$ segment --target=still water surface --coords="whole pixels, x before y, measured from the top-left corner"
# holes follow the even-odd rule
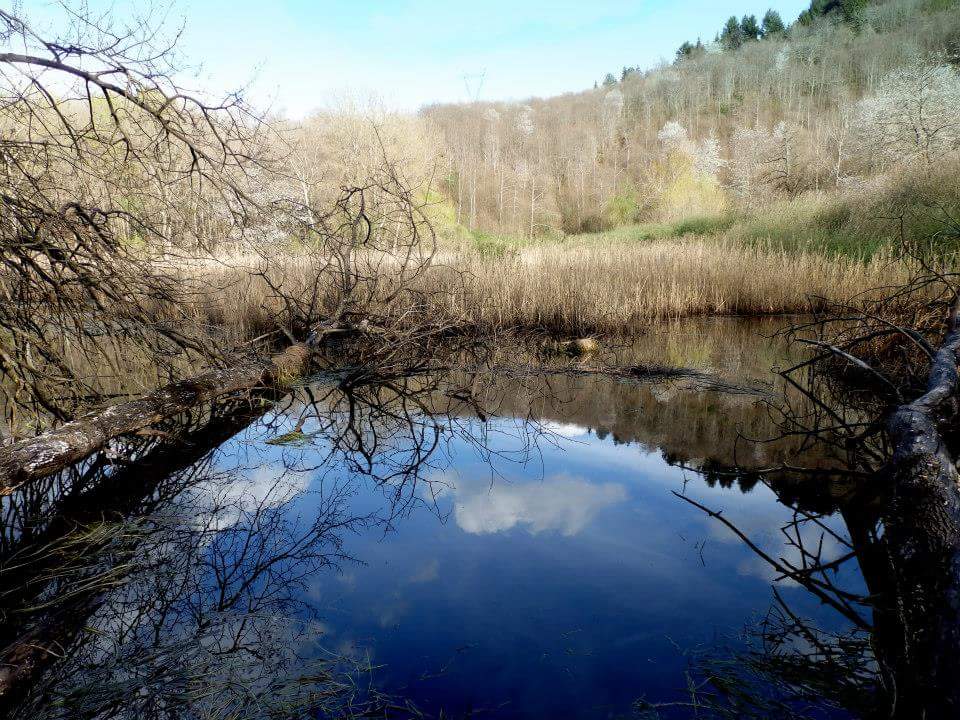
[[[539,383],[500,381],[485,389],[505,417],[467,420],[434,457],[419,481],[416,499],[386,525],[377,522],[345,540],[344,553],[354,560],[307,579],[302,597],[316,614],[326,647],[370,661],[377,686],[411,701],[426,712],[458,717],[481,712],[499,717],[618,717],[627,715],[638,699],[666,703],[682,699],[692,655],[745,648],[745,637],[770,612],[775,572],[728,529],[676,496],[679,492],[723,513],[768,553],[802,562],[781,531],[795,516],[754,472],[775,464],[783,448],[749,441],[776,435],[763,393],[713,391],[696,382],[627,383],[607,378],[559,376]],[[770,368],[788,360],[780,343],[768,337],[774,326],[715,320],[677,325],[662,346],[629,348],[620,357],[690,366],[745,388],[775,390]],[[780,593],[793,610],[824,628],[842,630],[847,624],[790,581],[779,583]],[[288,453],[259,450],[256,482],[321,459],[328,446]],[[383,517],[394,509],[380,486],[353,475],[349,515]],[[298,513],[312,517],[311,494],[317,474],[328,482],[339,473],[328,468],[297,478],[307,492],[293,505]],[[824,559],[840,556],[843,547],[827,535]],[[858,588],[856,572],[845,566],[837,581]]]
[[[157,536],[136,549],[139,564],[152,558],[154,571],[136,571],[74,606],[83,619],[72,632],[78,646],[73,682],[117,683],[106,657],[119,667],[178,661],[212,677],[237,672],[176,649],[181,639],[252,646],[262,661],[295,650],[294,670],[319,661],[351,666],[358,700],[382,692],[395,705],[435,717],[574,718],[636,717],[643,704],[689,702],[688,684],[702,658],[729,658],[762,645],[756,634],[775,607],[774,588],[791,611],[826,632],[845,632],[851,623],[776,571],[727,527],[677,495],[722,513],[768,555],[803,565],[797,538],[813,545],[826,562],[845,554],[845,527],[826,496],[812,502],[824,515],[818,524],[791,526],[797,515],[777,498],[794,494],[787,475],[763,475],[786,458],[816,466],[830,461],[786,442],[756,443],[778,433],[771,407],[782,392],[769,369],[790,360],[780,342],[769,337],[776,324],[729,321],[684,322],[619,352],[623,361],[693,367],[690,377],[636,382],[585,374],[466,374],[405,381],[344,393],[328,378],[319,378],[276,412],[236,432],[200,461],[156,479],[121,511]],[[853,591],[864,589],[855,563],[841,563],[834,572],[836,584]],[[173,681],[147,678],[139,681],[162,695]],[[664,717],[691,716],[689,707],[664,707]],[[844,717],[813,703],[813,715]],[[146,646],[153,648],[150,660],[137,659]],[[463,402],[468,387],[478,402]],[[257,624],[270,617],[270,632]]]

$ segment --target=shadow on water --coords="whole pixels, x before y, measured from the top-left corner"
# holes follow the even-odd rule
[[[846,451],[793,430],[789,421],[810,412],[769,370],[792,361],[784,346],[768,337],[775,323],[709,322],[680,324],[617,352],[621,363],[697,370],[669,377],[612,377],[586,372],[583,364],[561,373],[515,364],[512,371],[443,371],[355,385],[338,377],[319,377],[271,409],[241,404],[200,413],[157,435],[128,441],[76,468],[4,497],[0,558],[0,703],[7,717],[84,718],[460,717],[889,717],[905,665],[896,657],[896,630],[880,514],[882,487],[865,486]]]

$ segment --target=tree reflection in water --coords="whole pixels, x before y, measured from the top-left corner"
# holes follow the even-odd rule
[[[343,536],[369,526],[387,527],[417,504],[431,503],[433,481],[427,478],[449,437],[464,436],[488,460],[497,452],[489,437],[473,431],[468,415],[482,414],[467,388],[440,383],[438,376],[379,378],[376,383],[326,382],[304,387],[263,418],[263,409],[240,404],[190,418],[147,438],[128,441],[60,475],[18,490],[3,501],[3,532],[0,541],[0,704],[8,717],[55,718],[243,718],[362,715],[388,709],[391,703],[363,681],[368,668],[363,659],[337,656],[323,650],[323,627],[300,597],[305,579],[325,568],[354,562],[343,550]],[[381,487],[385,500],[382,507],[359,516],[347,504],[358,479]],[[309,518],[291,510],[308,495]],[[229,450],[220,446],[239,433],[247,442],[234,440]],[[531,451],[528,446],[510,452],[518,457]]]
[[[605,382],[600,392],[589,378],[537,373],[492,377],[484,373],[425,373],[387,378],[328,377],[301,389],[268,412],[242,403],[191,417],[159,434],[129,441],[60,476],[26,487],[4,499],[0,555],[0,702],[7,717],[68,718],[283,718],[377,714],[394,718],[418,714],[401,700],[380,695],[369,679],[369,662],[362,657],[334,654],[325,649],[323,624],[303,598],[307,580],[322,571],[352,564],[344,542],[352,533],[373,527],[387,531],[417,506],[440,512],[447,448],[454,440],[472,446],[496,480],[498,463],[534,461],[553,424],[573,423],[662,454],[710,484],[748,491],[764,483],[794,515],[783,529],[786,552],[772,553],[714,509],[683,496],[747,544],[781,581],[804,588],[846,619],[850,632],[822,631],[793,610],[774,582],[771,612],[733,652],[705,651],[690,653],[689,698],[669,705],[636,703],[636,716],[819,717],[840,711],[863,717],[906,717],[920,686],[911,675],[898,606],[906,596],[892,580],[888,537],[882,532],[885,485],[862,480],[882,476],[883,438],[860,427],[861,446],[829,432],[822,410],[793,396],[786,411],[763,392],[732,393],[670,383]],[[384,502],[360,512],[351,500],[360,482],[375,485]],[[867,591],[836,582],[849,565],[859,566]],[[509,430],[491,417],[517,418],[508,443],[496,436]],[[777,442],[750,442],[780,434]]]
[[[960,578],[955,563],[958,528],[948,522],[949,512],[934,509],[935,523],[925,511],[941,502],[941,493],[896,479],[883,404],[870,394],[856,393],[832,376],[803,364],[785,372],[793,392],[777,408],[780,440],[799,437],[802,446],[843,461],[799,468],[787,463],[760,473],[709,462],[703,469],[707,482],[736,483],[745,490],[762,481],[794,515],[781,529],[790,558],[767,552],[722,513],[678,492],[676,496],[720,524],[752,550],[774,575],[773,606],[763,622],[748,631],[748,648],[725,655],[710,654],[691,657],[688,701],[655,704],[638,701],[637,712],[643,717],[687,716],[745,718],[821,718],[840,712],[862,718],[949,718],[960,704],[960,692],[955,682],[943,682],[944,674],[960,671],[960,645],[954,620],[960,606]],[[776,586],[781,581],[800,586],[847,621],[851,630],[841,633],[824,631],[794,611]],[[852,590],[836,581],[848,565],[862,578],[866,589]],[[842,519],[842,535],[827,520],[830,516]],[[805,371],[800,381],[789,374],[798,368]],[[842,551],[827,553],[826,546],[840,546]],[[913,498],[915,507],[905,507],[905,497]],[[951,629],[943,634],[935,629],[945,624]]]

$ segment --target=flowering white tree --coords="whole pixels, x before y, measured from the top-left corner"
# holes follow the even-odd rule
[[[960,74],[950,66],[918,63],[895,71],[883,80],[874,95],[861,101],[858,110],[857,128],[862,146],[881,164],[890,164],[920,160],[929,164],[946,155],[960,150]]]
[[[675,120],[664,124],[658,133],[662,156],[655,162],[652,183],[656,193],[658,210],[662,217],[673,218],[719,212],[726,208],[726,196],[718,180],[718,172],[724,163],[720,156],[720,145],[713,136],[699,142],[690,138],[685,128]]]
[[[762,127],[751,128],[739,126],[734,133],[731,142],[731,179],[736,192],[742,197],[754,200],[759,199],[767,193],[768,188],[763,177],[766,162],[774,153],[774,143],[771,133]]]
[[[791,49],[789,44],[784,44],[777,53],[775,60],[775,67],[777,72],[782,74],[789,62],[791,54]]]
[[[601,113],[601,117],[604,135],[608,137],[613,135],[620,118],[624,105],[624,98],[622,92],[615,88],[605,94],[602,102]]]
[[[519,134],[524,138],[532,136],[535,130],[534,116],[534,112],[533,108],[527,105],[522,107],[518,115],[516,123],[516,128]]]
[[[720,154],[720,145],[716,138],[712,136],[698,143],[690,138],[685,128],[679,123],[675,121],[669,121],[661,129],[658,134],[658,138],[665,153],[670,154],[676,153],[685,156],[691,161],[694,172],[701,178],[715,180],[720,169],[725,163]]]
[[[720,170],[726,163],[721,157],[720,143],[713,134],[696,145],[696,150],[694,158],[694,168],[697,174],[704,178],[716,179]]]
[[[803,170],[799,158],[799,127],[781,121],[771,130],[761,127],[738,127],[734,133],[731,142],[731,177],[734,188],[741,197],[756,202],[768,200],[773,193],[781,192],[791,195],[804,188]]]
[[[679,123],[675,121],[668,121],[661,129],[658,133],[657,137],[664,151],[668,152],[681,152],[691,155],[693,154],[693,143],[689,138],[686,129]]]

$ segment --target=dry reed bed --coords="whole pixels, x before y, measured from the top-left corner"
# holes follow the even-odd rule
[[[612,333],[627,334],[652,321],[696,315],[747,315],[807,312],[823,304],[821,299],[844,300],[900,278],[902,270],[881,257],[868,262],[707,241],[664,241],[640,245],[546,245],[523,248],[514,259],[486,261],[475,256],[462,258],[455,268],[469,272],[463,286],[452,283],[446,297],[446,312],[482,326],[542,327],[566,334]]]
[[[827,301],[844,301],[903,278],[904,270],[884,257],[863,261],[706,240],[669,240],[638,244],[534,245],[503,258],[484,258],[472,252],[446,256],[417,281],[431,312],[484,329],[535,328],[568,335],[603,334],[629,334],[654,321],[698,315],[748,315],[809,312]],[[272,317],[278,308],[262,281],[227,262],[201,265],[192,272],[203,275],[203,291],[198,298],[197,315],[206,323],[227,325],[238,338],[251,338],[271,329]],[[311,270],[307,261],[292,255],[272,271],[289,287],[301,286]]]

